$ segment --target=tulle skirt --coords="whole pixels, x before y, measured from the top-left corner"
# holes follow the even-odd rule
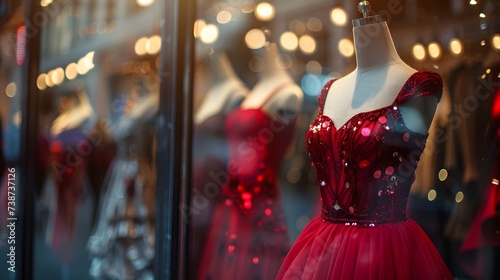
[[[260,207],[255,207],[255,213],[245,213],[233,201],[229,199],[216,206],[213,219],[201,263],[198,279],[203,280],[207,279],[214,280],[237,280],[274,279],[281,264],[290,246],[287,230],[284,221],[280,202],[276,200],[266,208]],[[257,213],[263,212],[264,218]]]
[[[276,279],[334,279],[338,280],[367,279],[412,279],[441,280],[453,278],[438,252],[423,230],[412,220],[369,227],[361,227],[323,221],[321,217],[315,217],[299,236],[283,263]]]

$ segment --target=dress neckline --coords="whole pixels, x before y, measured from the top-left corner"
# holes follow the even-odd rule
[[[325,98],[324,104],[322,104],[322,107],[320,112],[319,115],[324,117],[331,122],[331,124],[335,130],[337,130],[350,122],[354,119],[360,116],[385,110],[397,104],[398,102],[400,97],[408,83],[419,73],[426,72],[422,70],[418,70],[410,75],[401,87],[401,88],[391,104],[382,107],[367,111],[362,111],[355,114],[345,121],[342,125],[337,127],[337,126],[333,120],[332,118],[327,115],[323,114],[324,107],[327,102],[328,94],[329,90],[331,86],[336,80],[337,79],[334,79],[326,90],[327,94]]]
[[[287,87],[287,86],[294,85],[295,83],[291,81],[287,81],[282,83],[275,87],[271,94],[269,94],[263,102],[257,107],[246,107],[240,106],[232,112],[229,114],[232,115],[238,112],[255,111],[259,111],[265,116],[269,119],[274,119],[270,114],[262,109],[279,91]],[[297,116],[293,117],[296,118]]]

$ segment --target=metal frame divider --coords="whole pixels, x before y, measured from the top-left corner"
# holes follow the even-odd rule
[[[193,32],[196,8],[196,0],[171,0],[162,2],[162,43],[160,76],[161,80],[160,89],[160,113],[158,121],[157,170],[157,190],[155,223],[156,233],[154,273],[156,279],[185,279],[187,266],[188,226],[188,213],[184,212],[182,205],[189,205],[190,196],[192,117],[192,96],[194,53],[194,39]]]

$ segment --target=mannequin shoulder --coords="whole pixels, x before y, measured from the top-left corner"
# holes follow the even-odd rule
[[[425,134],[427,133],[435,114],[438,102],[437,96],[433,95],[425,95],[411,100],[399,106],[399,109],[406,125],[411,131]]]
[[[301,88],[296,83],[291,83],[290,85],[285,87],[274,95],[262,108],[265,112],[279,112],[287,117],[293,117],[301,112],[304,94]]]

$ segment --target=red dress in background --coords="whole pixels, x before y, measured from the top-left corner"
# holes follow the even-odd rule
[[[281,161],[293,137],[295,126],[295,119],[283,119],[279,115],[271,116],[260,108],[244,109],[239,107],[228,116],[225,125],[229,149],[229,157],[227,169],[223,172],[219,172],[218,177],[220,181],[228,180],[221,190],[220,200],[214,211],[213,219],[202,258],[198,279],[209,279],[214,280],[231,279],[274,279],[279,268],[290,246],[288,234],[280,200],[277,175]]]
[[[428,71],[419,71],[408,79],[391,105],[371,111],[358,113],[341,126],[336,126],[331,119],[322,112],[327,95],[333,80],[328,82],[324,87],[319,98],[319,115],[313,122],[306,136],[306,145],[316,170],[322,201],[322,212],[320,217],[315,217],[301,233],[281,266],[277,279],[419,279],[454,279],[431,241],[417,223],[407,218],[405,210],[417,163],[424,149],[427,135],[414,132],[407,128],[398,107],[405,102],[423,95],[436,94],[439,98],[443,87],[441,79],[436,73]]]
[[[491,254],[495,249],[498,253],[500,246],[500,146],[500,87],[498,87],[495,92],[491,114],[495,129],[495,136],[493,145],[492,160],[493,167],[491,175],[491,182],[485,191],[480,208],[476,215],[465,239],[461,247],[461,264],[466,272],[476,279],[487,279],[489,271],[494,269],[489,266],[499,265],[494,263],[497,259]],[[499,73],[500,67],[495,67],[492,73]],[[497,82],[500,81],[500,77],[493,80]],[[500,257],[497,254],[496,258]]]
[[[64,261],[70,261],[72,257],[74,244],[74,238],[77,221],[77,211],[83,192],[84,184],[86,176],[87,159],[91,152],[91,148],[88,139],[80,127],[66,130],[56,136],[49,139],[49,162],[48,166],[50,174],[50,183],[46,188],[46,198],[49,204],[49,214],[46,232],[46,240]]]

